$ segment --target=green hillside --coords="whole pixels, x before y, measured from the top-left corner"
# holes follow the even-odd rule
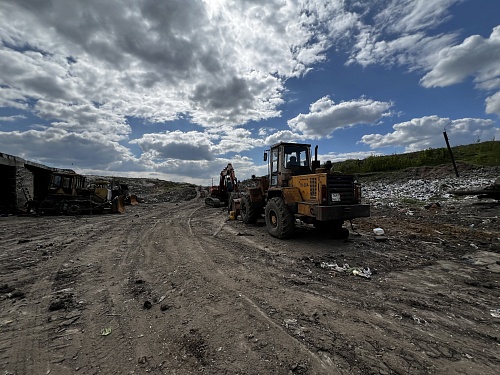
[[[411,167],[431,166],[435,166],[452,163],[450,155],[447,148],[443,148],[422,150],[418,152],[379,156],[371,156],[362,160],[349,160],[333,163],[333,169],[345,173],[361,173],[382,172],[395,171]],[[479,166],[500,166],[500,141],[489,141],[472,144],[452,147],[452,152],[456,162],[469,164]]]

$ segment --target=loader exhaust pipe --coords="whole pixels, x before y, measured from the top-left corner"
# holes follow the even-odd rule
[[[315,150],[314,161],[312,163],[311,168],[312,166],[312,170],[314,173],[316,169],[320,167],[320,163],[317,158],[318,158],[318,145],[315,146]]]

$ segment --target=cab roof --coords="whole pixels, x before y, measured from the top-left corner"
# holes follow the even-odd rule
[[[304,146],[309,148],[312,146],[309,144],[304,143],[286,142],[280,142],[271,146],[272,149],[281,146]]]

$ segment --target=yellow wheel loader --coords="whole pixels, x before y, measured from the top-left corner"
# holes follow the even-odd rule
[[[310,144],[288,143],[281,142],[272,146],[264,155],[264,160],[268,162],[268,175],[260,178],[256,187],[248,188],[236,199],[230,204],[234,207],[239,207],[239,213],[245,223],[254,223],[264,213],[267,231],[273,236],[279,238],[287,238],[293,234],[297,220],[313,225],[319,230],[331,233],[338,238],[348,238],[349,230],[343,227],[344,221],[362,217],[370,217],[370,205],[361,203],[361,186],[355,179],[353,175],[332,173],[326,168],[320,168],[320,163],[317,159],[317,145],[315,149],[315,160],[311,159],[311,148]]]

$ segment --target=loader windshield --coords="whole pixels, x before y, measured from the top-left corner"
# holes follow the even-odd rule
[[[302,145],[292,146],[285,146],[284,154],[285,160],[285,168],[301,167],[305,167],[310,168],[309,151],[308,147]]]

